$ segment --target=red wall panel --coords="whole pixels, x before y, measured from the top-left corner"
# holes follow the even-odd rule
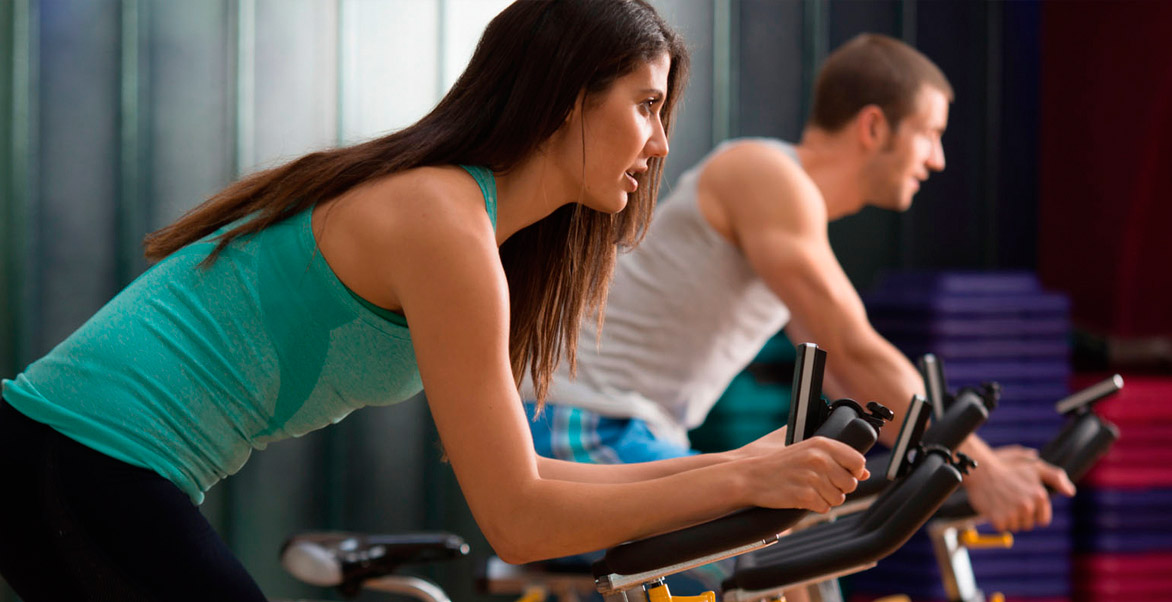
[[[1121,2],[1050,2],[1043,6],[1039,231],[1039,273],[1047,286],[1067,291],[1072,296],[1075,323],[1106,333],[1122,335],[1172,334],[1172,17],[1172,2],[1125,1]]]

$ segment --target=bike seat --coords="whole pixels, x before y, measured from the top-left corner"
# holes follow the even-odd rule
[[[339,532],[310,532],[292,536],[283,545],[280,552],[281,564],[294,577],[313,585],[337,587],[344,591],[357,592],[363,581],[388,575],[402,565],[441,562],[465,556],[469,553],[469,547],[461,537],[449,533],[439,532],[387,535],[379,535]]]

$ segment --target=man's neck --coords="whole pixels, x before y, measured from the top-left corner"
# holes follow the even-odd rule
[[[866,205],[861,186],[862,159],[857,150],[845,136],[837,136],[815,128],[806,128],[796,150],[802,167],[818,188],[826,205],[828,221],[832,221],[858,212]]]

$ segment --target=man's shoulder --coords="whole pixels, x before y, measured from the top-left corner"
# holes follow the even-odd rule
[[[703,172],[704,176],[714,182],[725,183],[739,189],[747,184],[760,184],[773,187],[782,186],[789,187],[799,185],[810,180],[792,153],[782,142],[770,139],[749,138],[733,140],[725,143],[706,161]]]
[[[701,175],[701,185],[725,204],[735,204],[754,213],[752,207],[756,206],[773,214],[786,214],[816,212],[821,204],[817,188],[789,149],[780,141],[770,139],[748,138],[726,142],[710,157]]]
[[[712,159],[730,155],[734,156],[767,159],[787,159],[796,165],[794,159],[794,145],[780,139],[759,137],[747,137],[728,140],[720,144],[712,155]]]

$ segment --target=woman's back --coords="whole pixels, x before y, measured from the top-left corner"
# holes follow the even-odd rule
[[[198,267],[214,246],[213,236],[175,252],[135,281],[51,353],[5,384],[4,397],[18,410],[76,440],[123,461],[160,472],[199,503],[209,486],[240,469],[254,448],[263,449],[269,442],[306,433],[338,421],[359,407],[399,403],[422,389],[409,332],[403,317],[365,301],[342,284],[320,252],[311,227],[310,210],[254,234],[234,240],[207,269]],[[481,187],[490,210],[495,207],[495,189]],[[486,169],[469,168],[490,187],[493,179]]]

